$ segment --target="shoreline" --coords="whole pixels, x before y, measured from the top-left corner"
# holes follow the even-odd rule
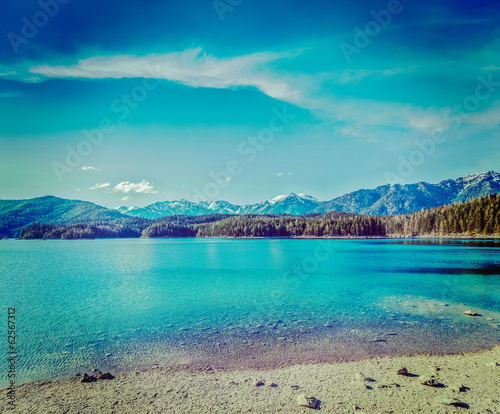
[[[500,343],[491,348],[471,352],[436,355],[421,353],[402,356],[382,356],[350,362],[295,364],[278,368],[254,369],[191,367],[186,364],[155,365],[145,370],[118,374],[115,379],[84,383],[77,378],[29,383],[18,386],[16,390],[16,402],[19,412],[42,413],[76,412],[147,413],[238,413],[242,412],[263,413],[277,412],[290,413],[304,413],[311,409],[298,405],[298,396],[302,394],[318,399],[320,409],[330,413],[418,413],[455,413],[470,408],[469,412],[500,413]],[[425,376],[433,376],[437,386],[422,385]],[[6,408],[7,394],[4,388],[1,392],[2,403],[0,413]],[[396,375],[401,368],[407,368],[409,375]]]
[[[314,240],[458,240],[500,240],[500,235],[496,234],[490,235],[482,235],[478,234],[474,235],[454,234],[439,235],[435,234],[424,234],[415,236],[401,235],[375,236],[295,236],[273,237],[231,237],[227,236],[213,237],[146,237],[142,236],[138,237],[107,237],[63,239],[55,238],[46,239],[40,238],[31,238],[27,239],[17,238],[0,238],[0,240],[11,240],[24,241],[37,240],[41,241],[56,240],[70,241],[75,240],[119,240],[142,239],[148,239],[152,240],[161,239],[201,239],[244,240],[305,240],[309,239]]]

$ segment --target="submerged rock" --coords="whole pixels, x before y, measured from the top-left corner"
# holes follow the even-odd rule
[[[477,316],[477,312],[472,311],[470,310],[466,311],[465,310],[464,314],[470,316]]]
[[[298,405],[301,406],[312,408],[316,408],[318,404],[318,400],[317,400],[313,397],[307,397],[306,395],[302,394],[298,396]]]

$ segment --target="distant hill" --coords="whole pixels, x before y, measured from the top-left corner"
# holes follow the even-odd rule
[[[18,237],[22,228],[33,223],[37,222],[49,224],[71,224],[75,223],[100,221],[109,222],[121,219],[122,220],[130,218],[130,216],[125,215],[116,210],[103,207],[90,202],[64,199],[52,196],[46,196],[27,200],[0,200],[0,236]]]

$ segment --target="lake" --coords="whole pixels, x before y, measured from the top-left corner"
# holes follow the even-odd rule
[[[482,349],[500,342],[500,245],[499,241],[371,240],[258,239],[254,240],[204,239],[109,239],[105,240],[43,241],[0,240],[1,302],[6,322],[9,307],[16,307],[17,384],[37,380],[62,378],[95,368],[113,372],[142,369],[155,364],[183,364],[226,368],[279,366],[301,362],[345,361],[381,355],[399,355],[421,352],[446,353]],[[2,370],[0,387],[7,387],[7,374]],[[463,314],[469,308],[479,313],[475,318]],[[7,353],[6,333],[1,348]]]

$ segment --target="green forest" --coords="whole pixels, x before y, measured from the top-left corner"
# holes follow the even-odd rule
[[[96,222],[59,226],[51,224],[36,223],[22,228],[20,239],[66,239],[124,237],[227,237],[233,238],[250,237],[278,238],[283,237],[395,237],[438,236],[443,237],[455,235],[470,236],[483,236],[500,235],[500,195],[493,194],[463,203],[439,207],[406,215],[384,216],[376,216],[334,212],[318,215],[295,216],[277,215],[250,215],[232,216],[217,214],[202,216],[171,216],[153,220],[139,218],[121,219],[114,222]]]

